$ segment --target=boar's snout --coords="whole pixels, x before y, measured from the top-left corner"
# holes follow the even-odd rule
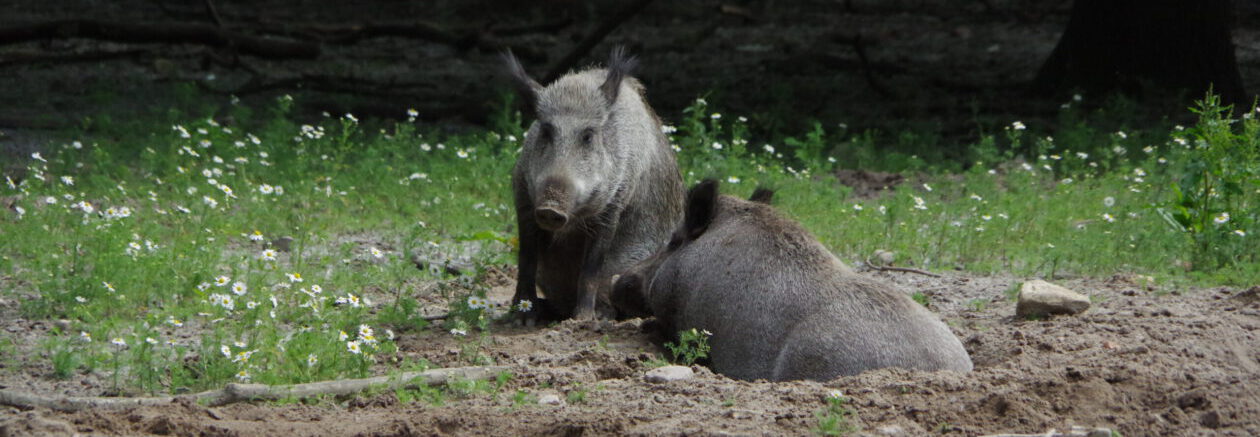
[[[615,276],[612,280],[613,286],[610,298],[612,304],[617,313],[617,319],[625,319],[637,317],[647,317],[651,315],[646,299],[642,274],[630,273]]]
[[[536,223],[543,229],[547,231],[556,231],[562,229],[569,221],[571,217],[570,213],[574,202],[574,189],[572,181],[568,177],[556,176],[546,177],[541,185],[541,192],[534,213]]]
[[[569,215],[553,207],[541,207],[535,209],[535,219],[538,225],[543,229],[549,231],[555,231],[563,228],[569,219]]]

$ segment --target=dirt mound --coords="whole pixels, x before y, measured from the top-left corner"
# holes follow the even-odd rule
[[[1017,281],[1010,278],[926,277],[896,273],[875,273],[909,291],[921,290],[965,343],[977,366],[972,374],[928,373],[886,369],[824,382],[763,383],[731,380],[699,366],[693,380],[654,384],[642,379],[661,352],[639,321],[583,323],[568,322],[544,328],[496,327],[477,350],[500,364],[512,365],[513,379],[495,393],[447,394],[439,406],[424,401],[403,402],[393,393],[299,404],[240,404],[209,408],[185,402],[121,412],[64,413],[5,409],[0,420],[0,435],[55,435],[73,432],[108,435],[353,435],[376,436],[443,435],[632,435],[807,434],[815,427],[828,390],[839,389],[852,399],[850,423],[863,433],[975,435],[1004,432],[1034,433],[1080,425],[1112,428],[1126,435],[1260,435],[1260,303],[1225,288],[1162,294],[1125,281],[1067,280],[1061,284],[1090,295],[1095,305],[1083,315],[1039,321],[1013,320],[1014,304],[1002,295]],[[440,366],[469,365],[464,340],[443,333],[427,331],[403,336],[399,344],[404,355],[426,358]],[[539,404],[538,399],[552,394],[559,405]]]
[[[889,190],[905,181],[905,177],[901,174],[884,172],[862,170],[840,169],[835,172],[836,178],[842,184],[853,188],[852,196],[859,199],[874,198],[884,191]]]

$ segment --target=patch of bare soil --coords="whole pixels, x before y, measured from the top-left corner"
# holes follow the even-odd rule
[[[862,170],[838,169],[834,174],[840,183],[853,189],[852,196],[862,199],[875,197],[885,191],[889,191],[906,180],[900,173],[894,173]]]
[[[1013,320],[1014,304],[1003,295],[1017,279],[958,275],[936,278],[900,273],[867,273],[923,293],[964,342],[977,366],[973,373],[930,373],[885,369],[825,382],[766,383],[731,380],[701,367],[693,380],[654,384],[642,380],[652,356],[662,354],[640,321],[583,323],[567,322],[544,328],[496,326],[478,351],[511,368],[514,377],[501,392],[447,398],[444,404],[401,403],[392,393],[305,405],[236,404],[212,409],[186,402],[122,412],[77,412],[0,410],[0,436],[92,434],[109,435],[361,435],[384,436],[431,435],[797,435],[811,432],[827,391],[838,388],[853,400],[850,422],[864,435],[978,435],[1003,432],[1034,433],[1080,425],[1112,428],[1126,435],[1260,435],[1260,302],[1230,288],[1150,291],[1123,278],[1060,281],[1064,285],[1090,295],[1095,305],[1083,315],[1036,321]],[[441,366],[469,365],[461,340],[435,329],[404,334],[399,343],[403,355],[426,358]],[[46,379],[45,375],[6,371],[0,384],[11,388],[25,381]],[[535,399],[552,393],[560,398],[560,405],[540,405]],[[512,395],[518,389],[531,395],[527,403],[513,406]],[[495,286],[494,300],[507,300],[511,285]]]

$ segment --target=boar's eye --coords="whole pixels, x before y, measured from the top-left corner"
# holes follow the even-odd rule
[[[540,129],[539,141],[537,143],[540,148],[545,148],[548,144],[552,143],[555,136],[555,126],[549,123],[544,123]]]
[[[581,132],[580,136],[580,140],[581,144],[585,146],[589,146],[593,143],[595,134],[594,129],[590,128],[586,128]]]

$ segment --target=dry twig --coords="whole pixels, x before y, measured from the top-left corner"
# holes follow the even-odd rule
[[[942,277],[941,276],[933,273],[918,269],[901,267],[883,266],[872,264],[868,258],[864,262],[867,267],[874,270],[883,271],[890,271],[899,272],[914,273],[936,278]]]
[[[357,379],[326,381],[294,385],[230,384],[220,390],[213,390],[190,395],[136,398],[80,397],[46,396],[11,390],[0,390],[0,404],[23,408],[45,408],[60,411],[71,412],[92,409],[119,409],[170,404],[180,399],[188,398],[209,406],[218,406],[238,402],[260,400],[276,400],[288,398],[304,398],[321,395],[349,395],[375,387],[391,389],[445,384],[455,379],[489,379],[506,370],[507,366],[471,367],[435,369],[421,372],[405,372],[399,375]]]

